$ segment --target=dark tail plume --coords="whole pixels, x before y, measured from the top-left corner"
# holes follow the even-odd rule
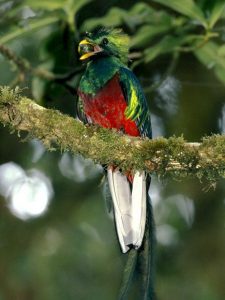
[[[127,253],[127,262],[124,270],[123,279],[118,300],[127,300],[131,285],[135,272],[138,271],[140,278],[141,276],[142,290],[142,295],[140,300],[156,300],[154,288],[154,258],[155,236],[155,230],[153,212],[152,207],[151,200],[148,194],[148,189],[147,190],[147,208],[146,221],[145,232],[142,246],[138,250],[132,249]],[[150,178],[148,178],[148,183],[148,187],[150,186]]]
[[[148,195],[147,208],[147,218],[146,223],[145,234],[143,243],[143,247],[144,248],[140,249],[139,255],[138,262],[140,269],[142,280],[143,300],[156,300],[156,298],[154,290],[154,258],[155,236],[155,230],[153,214],[151,200],[149,196]]]

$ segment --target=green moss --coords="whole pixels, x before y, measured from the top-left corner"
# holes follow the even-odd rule
[[[15,89],[10,89],[9,87],[5,86],[1,87],[0,88],[0,105],[3,104],[3,105],[7,104],[11,104],[17,102],[21,100],[20,90],[17,86]]]
[[[225,178],[225,136],[215,135],[208,137],[204,137],[200,145],[191,145],[186,142],[183,137],[158,138],[153,140],[142,138],[137,138],[126,136],[119,132],[92,125],[85,125],[78,121],[57,111],[41,107],[29,99],[20,96],[18,89],[10,90],[7,86],[0,89],[0,121],[9,126],[11,132],[25,132],[29,133],[26,139],[34,137],[40,139],[50,152],[58,148],[61,152],[69,151],[75,154],[79,153],[86,158],[91,158],[94,162],[106,165],[113,165],[118,167],[124,172],[134,170],[144,170],[161,178],[172,178],[179,180],[188,176],[197,178],[201,181],[208,182],[211,187],[221,178]]]

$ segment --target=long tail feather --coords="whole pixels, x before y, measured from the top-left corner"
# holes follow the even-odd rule
[[[140,246],[141,246],[144,234],[145,229],[146,217],[146,177],[145,172],[140,173],[136,172],[133,179],[132,193],[131,210],[132,217],[133,239],[133,244],[137,250]]]
[[[118,300],[123,300],[128,299],[129,288],[130,288],[135,271],[136,265],[137,263],[138,251],[134,249],[131,249],[127,255],[128,255],[126,265],[124,271],[123,278],[121,286],[120,291],[118,298]]]
[[[126,176],[122,175],[119,171],[114,171],[109,168],[108,171],[108,180],[114,206],[114,210],[117,232],[118,236],[121,247],[123,253],[126,253],[130,249],[128,245],[132,244],[131,218],[130,212],[131,200],[131,194],[129,184],[127,180]]]
[[[153,212],[152,211],[151,200],[148,194],[148,190],[150,185],[150,177],[143,172],[136,172],[133,178],[133,184],[131,188],[126,176],[122,175],[121,172],[108,168],[108,181],[113,203],[115,220],[117,232],[123,254],[129,251],[125,268],[122,285],[120,290],[119,299],[123,300],[127,299],[131,284],[136,268],[140,269],[140,273],[142,285],[142,300],[154,300],[156,299],[154,291],[153,280],[154,256],[153,258],[155,240]],[[132,244],[135,249],[132,249]]]
[[[140,249],[138,262],[140,265],[141,274],[142,278],[143,296],[143,300],[155,300],[156,298],[154,290],[154,257],[155,235],[155,231],[153,213],[152,209],[151,200],[147,193],[147,212],[145,232],[143,243],[143,247]]]
[[[144,234],[146,215],[146,184],[145,173],[136,172],[134,176],[133,181],[132,191],[131,192],[130,184],[126,176],[121,173],[120,171],[109,168],[108,171],[108,179],[114,207],[114,211],[116,227],[119,240],[123,253],[126,253],[129,249],[133,247],[137,249],[141,246]]]

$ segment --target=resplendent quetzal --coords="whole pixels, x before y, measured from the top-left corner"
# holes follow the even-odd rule
[[[97,124],[103,127],[116,129],[128,135],[146,137],[151,138],[151,130],[150,115],[145,97],[139,82],[133,73],[127,66],[128,61],[129,41],[129,37],[119,29],[101,29],[96,32],[88,34],[79,44],[79,48],[80,60],[87,61],[86,70],[81,79],[78,90],[79,100],[79,106],[82,106],[82,114],[87,123]],[[150,200],[148,194],[150,179],[145,172],[132,172],[132,170],[125,175],[115,166],[108,166],[107,171],[110,192],[112,197],[117,233],[122,252],[125,253],[132,248],[144,251],[148,248],[149,261],[148,266],[150,268],[152,256],[151,251],[152,245],[149,245],[152,240],[151,233],[151,229],[153,225]],[[148,239],[148,243],[144,241]]]

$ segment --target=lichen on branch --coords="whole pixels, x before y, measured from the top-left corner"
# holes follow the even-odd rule
[[[14,130],[22,132],[27,132],[31,138],[35,137],[42,141],[46,148],[50,150],[57,148],[63,151],[69,151],[75,154],[79,153],[86,158],[90,158],[97,163],[117,166],[124,171],[131,170],[144,170],[150,173],[154,173],[161,177],[167,175],[172,177],[181,178],[188,176],[194,176],[201,180],[205,179],[213,183],[221,178],[225,178],[225,135],[213,135],[202,139],[201,143],[188,143],[181,137],[159,138],[151,140],[144,138],[136,138],[128,136],[114,130],[107,129],[92,125],[85,125],[79,121],[58,111],[44,108],[28,98],[21,96],[18,89],[13,90],[7,87],[0,87],[0,122]]]

